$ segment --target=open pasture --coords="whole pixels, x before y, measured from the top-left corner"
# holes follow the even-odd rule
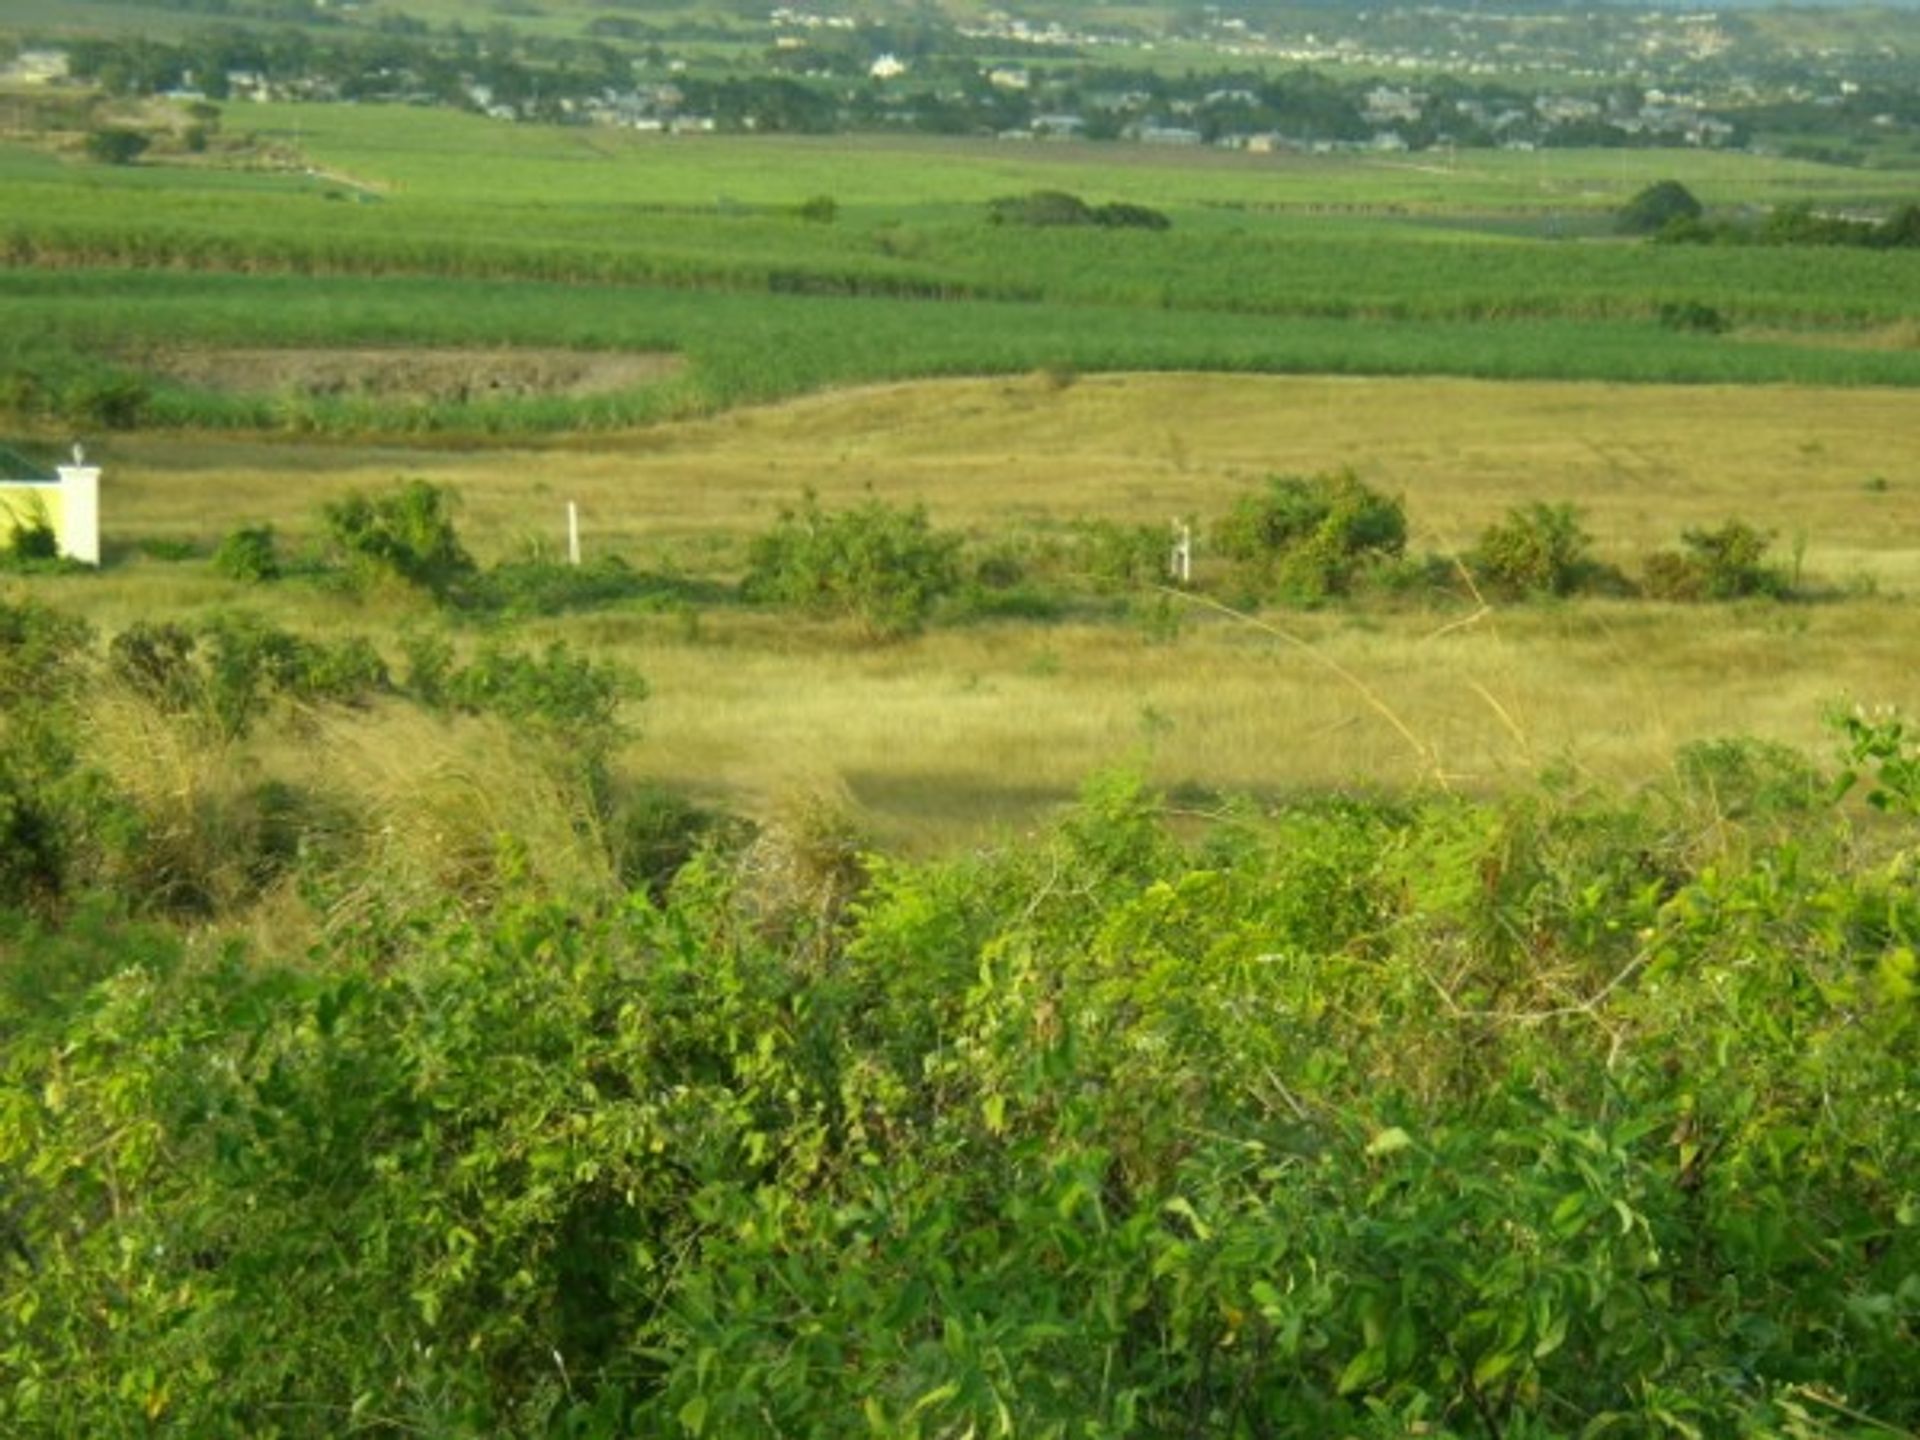
[[[1911,596],[1920,592],[1920,454],[1901,392],[1172,375],[1084,379],[1065,388],[1037,377],[883,386],[570,444],[473,450],[357,447],[145,435],[115,441],[109,456],[108,545],[121,559],[103,575],[47,582],[61,602],[88,610],[109,630],[144,615],[247,605],[297,627],[393,637],[432,617],[286,584],[244,589],[210,577],[198,563],[143,559],[137,541],[211,541],[235,525],[271,521],[293,548],[314,538],[320,501],[415,474],[459,489],[461,532],[483,561],[561,547],[566,500],[581,504],[588,555],[611,554],[724,594],[751,538],[809,486],[831,507],[874,497],[928,506],[935,524],[981,539],[1052,530],[1081,517],[1157,524],[1174,515],[1214,516],[1263,475],[1352,465],[1371,485],[1405,496],[1415,550],[1458,554],[1511,504],[1578,501],[1603,556],[1627,568],[1689,527],[1741,516],[1769,531],[1826,599],[1702,608],[1617,600],[1475,609],[1471,601],[1265,614],[1266,630],[1184,601],[1177,630],[1115,616],[950,624],[894,646],[863,646],[839,628],[718,601],[618,606],[518,624],[519,639],[563,638],[628,663],[651,684],[629,765],[756,809],[793,786],[846,786],[886,837],[942,844],[1028,821],[1100,766],[1132,760],[1193,795],[1437,784],[1479,791],[1521,782],[1556,763],[1612,781],[1644,782],[1689,741],[1740,733],[1818,748],[1824,711],[1840,701],[1920,703],[1910,662],[1920,637]]]

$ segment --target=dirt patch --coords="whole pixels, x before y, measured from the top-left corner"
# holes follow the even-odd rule
[[[1907,351],[1920,349],[1920,321],[1903,319],[1881,325],[1852,328],[1800,328],[1744,326],[1734,331],[1734,338],[1758,343],[1785,344],[1824,349],[1880,351]]]
[[[367,348],[239,349],[187,349],[163,351],[141,357],[142,368],[195,387],[231,393],[282,394],[316,398],[406,399],[453,403],[546,396],[587,396],[628,390],[669,377],[684,368],[684,358],[669,353],[594,352],[549,348]]]

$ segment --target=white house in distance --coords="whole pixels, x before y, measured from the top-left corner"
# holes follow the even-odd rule
[[[60,555],[90,565],[99,565],[99,467],[87,464],[83,451],[75,445],[72,462],[57,466],[53,477],[45,476],[12,452],[0,449],[0,545],[15,529],[44,521],[53,531]]]

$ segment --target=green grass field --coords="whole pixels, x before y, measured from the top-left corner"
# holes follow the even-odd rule
[[[136,372],[164,345],[527,344],[679,351],[692,364],[670,388],[606,399],[464,406],[301,405],[283,395],[189,393],[154,369],[150,422],[366,431],[509,430],[621,425],[870,380],[1063,367],[1087,372],[1167,369],[1910,385],[1917,377],[1911,307],[1920,265],[1909,252],[1647,246],[1603,234],[1605,212],[1657,175],[1678,175],[1714,204],[1887,204],[1899,196],[1898,177],[1724,154],[1477,154],[1452,168],[1343,157],[1172,156],[1146,148],[736,138],[660,139],[599,130],[507,126],[441,111],[349,106],[231,106],[227,126],[270,141],[273,165],[92,166],[17,147],[0,151],[7,196],[0,232],[14,269],[0,280],[0,367],[41,380],[41,411],[59,417],[62,389],[101,366]],[[987,225],[984,201],[1039,187],[1159,207],[1175,221],[1166,233]],[[1705,307],[1734,333],[1678,334],[1660,316]],[[791,209],[815,194],[836,199],[834,223],[808,223]]]

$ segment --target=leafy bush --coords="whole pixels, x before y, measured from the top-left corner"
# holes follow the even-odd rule
[[[29,705],[43,705],[68,697],[84,680],[86,662],[95,638],[88,623],[31,600],[13,601],[0,596],[0,714]]]
[[[694,858],[710,847],[745,844],[744,824],[662,786],[649,783],[615,797],[607,825],[616,874],[624,887],[645,892],[660,901],[666,898],[674,879]]]
[[[245,613],[216,616],[193,629],[171,622],[137,622],[115,636],[108,646],[109,672],[164,712],[196,715],[220,735],[233,740],[248,734],[273,699],[302,703],[354,704],[390,688],[387,667],[368,641],[358,636],[331,643],[309,639]]]
[[[323,506],[323,515],[331,540],[363,578],[388,574],[444,599],[474,572],[474,564],[458,538],[451,519],[456,497],[453,491],[416,478],[375,496],[356,493]]]
[[[1920,1420],[1910,1359],[1920,1319],[1915,949],[1920,925],[1909,868],[1863,864],[1842,832],[1690,854],[1648,811],[1604,802],[1309,804],[1233,824],[1190,851],[1139,783],[1107,776],[1052,830],[1000,851],[923,863],[867,858],[831,819],[731,861],[705,851],[650,894],[595,907],[506,898],[495,910],[413,909],[326,934],[312,957],[180,944],[87,914],[61,935],[0,919],[0,941],[61,983],[46,997],[0,984],[0,1028],[18,1013],[37,1042],[0,1050],[0,1264],[9,1265],[0,1425],[20,1436],[335,1429],[337,1417],[409,1434],[690,1435],[841,1434],[1544,1436],[1592,1425],[1627,1435],[1825,1436],[1908,1433]]]
[[[1101,593],[1130,590],[1166,578],[1171,543],[1167,531],[1158,527],[1097,520],[1078,522],[1070,532],[1063,560],[1071,576]]]
[[[789,605],[816,614],[854,619],[871,637],[896,637],[920,629],[935,601],[958,590],[960,537],[933,531],[923,506],[904,509],[875,500],[834,515],[823,511],[810,491],[797,509],[783,512],[776,528],[753,541],[742,592],[748,599]]]
[[[1789,593],[1788,577],[1777,567],[1765,563],[1771,537],[1736,518],[1714,529],[1690,529],[1682,533],[1683,552],[1657,552],[1645,561],[1643,587],[1651,598],[1684,601],[1728,600],[1756,596],[1782,597]]]
[[[1466,562],[1478,580],[1510,595],[1568,596],[1583,588],[1597,570],[1590,554],[1591,538],[1582,526],[1580,511],[1574,505],[1538,503],[1511,509],[1502,521],[1487,528]]]
[[[1722,334],[1731,328],[1730,323],[1720,311],[1709,305],[1694,301],[1662,303],[1658,313],[1659,323],[1666,328],[1679,331],[1706,334]]]
[[[1068,192],[1053,190],[1037,190],[1020,195],[994,198],[988,202],[988,219],[993,225],[1012,224],[1031,226],[1064,226],[1092,224],[1092,210],[1083,199]]]
[[[1071,193],[1054,190],[1038,190],[1021,195],[996,198],[988,202],[988,222],[998,225],[1010,224],[1041,227],[1054,226],[1093,226],[1163,230],[1170,228],[1171,222],[1164,213],[1136,204],[1119,201],[1093,207]]]
[[[673,586],[637,571],[619,557],[607,555],[577,566],[540,559],[504,563],[478,574],[462,585],[459,597],[462,607],[499,613],[508,617],[550,615],[609,606],[625,600],[672,593]]]
[[[1834,723],[1842,741],[1841,794],[1851,791],[1870,775],[1865,798],[1872,807],[1889,813],[1920,815],[1920,734],[1916,734],[1909,720],[1889,709],[1874,713],[1856,709],[1836,716]]]
[[[101,163],[117,165],[132,165],[150,148],[151,139],[141,132],[119,127],[106,127],[89,132],[84,142],[86,152],[90,158]]]
[[[490,645],[484,646],[470,664],[447,673],[443,693],[446,702],[456,709],[493,713],[521,723],[582,737],[614,732],[621,701],[644,694],[642,683],[616,666],[573,653],[564,642],[554,641],[538,656]]]
[[[242,582],[261,583],[279,578],[281,571],[274,529],[270,524],[237,529],[224,536],[211,557],[211,566],[217,574]]]
[[[577,654],[562,642],[553,641],[541,655],[511,650],[494,643],[484,644],[470,663],[458,664],[451,646],[443,638],[423,633],[408,638],[406,687],[419,702],[436,709],[494,714],[541,735],[560,739],[577,748],[581,759],[597,761],[622,732],[618,712],[623,701],[645,697],[645,682],[618,666]]]
[[[29,566],[58,559],[59,553],[58,539],[44,505],[36,497],[22,510],[9,509],[3,512],[7,521],[7,532],[4,545],[0,545],[0,563],[10,567]]]
[[[1830,793],[1830,784],[1803,754],[1784,745],[1747,738],[1723,738],[1686,744],[1675,754],[1675,770],[1685,791],[1707,802],[1717,818],[1742,820],[1778,817],[1800,818],[1824,802]]]
[[[152,401],[152,392],[146,382],[134,376],[107,373],[84,375],[68,384],[59,395],[59,414],[68,422],[82,426],[96,426],[110,431],[136,428],[145,417]]]
[[[1681,182],[1668,179],[1657,182],[1636,193],[1619,212],[1615,226],[1621,233],[1650,235],[1677,221],[1698,220],[1705,210],[1701,203]]]
[[[1260,589],[1299,603],[1347,593],[1367,567],[1404,552],[1407,524],[1402,503],[1366,486],[1349,470],[1307,478],[1271,475],[1263,492],[1241,497],[1213,530],[1214,548],[1237,564],[1243,576]]]
[[[811,197],[795,206],[793,212],[796,218],[814,223],[827,224],[833,223],[837,217],[839,208],[836,200],[830,195],[822,194]]]

